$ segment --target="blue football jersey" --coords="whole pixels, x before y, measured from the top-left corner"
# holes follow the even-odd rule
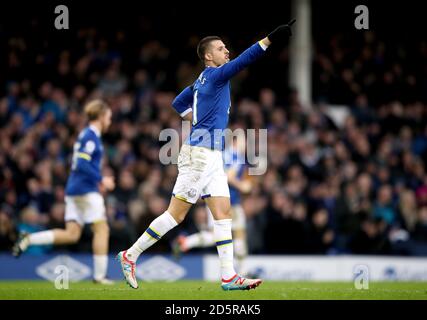
[[[239,72],[260,57],[266,51],[260,43],[256,43],[246,50],[235,59],[219,67],[206,67],[195,82],[190,86],[184,89],[174,100],[172,105],[182,117],[190,111],[193,111],[193,121],[190,135],[185,143],[194,146],[200,146],[212,149],[220,150],[224,150],[224,131],[227,127],[231,104],[230,91],[230,79]]]
[[[88,126],[80,133],[73,149],[71,172],[66,185],[65,194],[68,195],[73,196],[86,194],[90,192],[99,192],[99,186],[98,186],[102,179],[101,170],[101,164],[103,153],[103,148],[100,134],[97,129],[91,126]]]

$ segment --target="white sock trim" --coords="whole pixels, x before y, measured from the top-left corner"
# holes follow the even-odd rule
[[[220,220],[214,220],[214,224],[221,226],[228,225],[230,224],[231,226],[232,220],[233,219],[222,219]]]
[[[108,256],[106,255],[93,255],[94,263],[94,279],[97,280],[101,280],[105,278],[106,278],[107,273],[108,261]]]
[[[53,244],[54,242],[54,232],[51,230],[46,230],[48,231],[43,231],[34,233],[29,235],[29,239],[30,245],[46,245]]]
[[[167,211],[165,211],[164,214],[169,220],[170,223],[172,227],[174,227],[178,225],[178,224],[171,214]]]

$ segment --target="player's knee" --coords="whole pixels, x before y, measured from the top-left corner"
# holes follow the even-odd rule
[[[81,234],[80,232],[69,232],[68,237],[68,242],[71,244],[77,243],[79,241]]]
[[[107,223],[105,223],[102,227],[102,232],[105,236],[109,236],[110,232],[110,229]]]
[[[108,236],[110,232],[110,229],[107,223],[103,221],[100,222],[96,223],[95,222],[92,226],[93,232],[98,234],[102,234]]]
[[[174,197],[172,197],[171,201],[168,207],[167,212],[172,216],[175,221],[179,224],[184,220],[190,208],[191,208],[192,204],[181,200]]]
[[[66,232],[65,241],[70,244],[74,244],[74,243],[78,242],[81,236],[82,230],[81,226],[76,223],[72,222],[66,224]]]
[[[231,212],[229,211],[217,211],[216,215],[216,219],[218,220],[231,219],[232,217]]]
[[[184,214],[174,214],[176,215],[172,215],[172,216],[177,223],[178,224],[180,224],[184,220],[186,215]]]
[[[110,234],[110,228],[107,223],[106,225],[105,223],[105,226],[103,228],[104,233],[108,235]]]

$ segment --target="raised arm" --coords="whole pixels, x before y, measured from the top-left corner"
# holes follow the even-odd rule
[[[244,51],[243,53],[233,60],[217,68],[212,72],[212,76],[214,81],[221,82],[225,82],[231,79],[235,75],[239,72],[262,56],[266,49],[274,42],[279,42],[282,40],[286,39],[292,35],[291,27],[295,20],[295,18],[287,24],[279,26],[266,37],[260,41]]]
[[[212,71],[211,74],[212,79],[216,82],[225,82],[231,79],[235,75],[246,67],[251,64],[263,55],[268,46],[263,43],[262,41],[256,43],[246,50],[236,58]]]

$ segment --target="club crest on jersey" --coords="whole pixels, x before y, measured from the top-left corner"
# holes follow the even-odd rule
[[[194,188],[191,188],[187,193],[188,196],[191,197],[195,197],[197,192]]]

